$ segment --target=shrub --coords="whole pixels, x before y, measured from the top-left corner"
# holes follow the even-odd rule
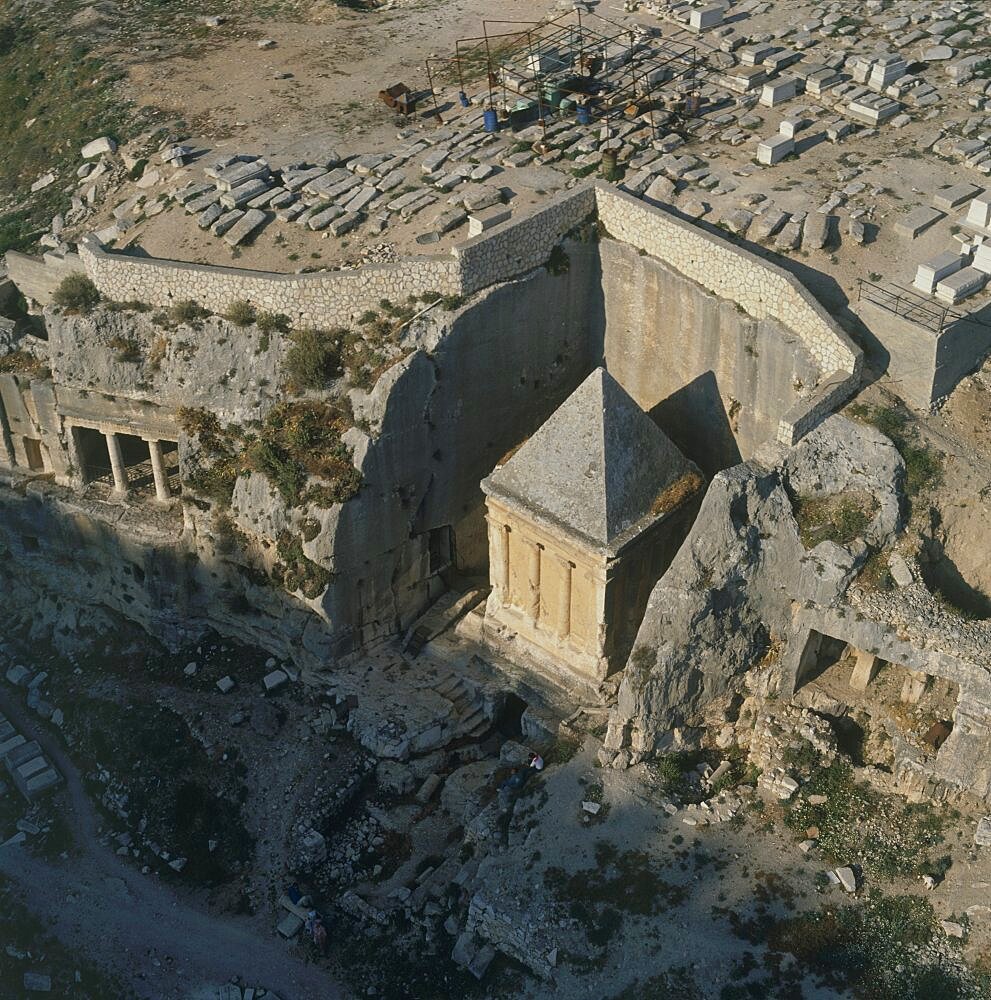
[[[273,576],[290,592],[300,591],[309,599],[316,598],[325,591],[332,578],[328,571],[304,555],[302,539],[287,532],[282,532],[277,542],[277,551],[281,561],[273,568]]]
[[[934,452],[924,443],[919,441],[918,432],[912,427],[909,415],[897,406],[869,407],[861,403],[850,407],[850,414],[872,424],[890,438],[902,456],[906,470],[905,490],[910,500],[924,490],[937,487],[943,479],[943,461],[941,456]]]
[[[799,496],[794,503],[794,513],[803,545],[809,550],[827,539],[841,545],[847,545],[864,535],[877,509],[877,503],[871,495],[851,492],[822,496]]]
[[[857,782],[850,764],[837,760],[827,768],[815,769],[805,789],[809,797],[793,802],[786,814],[786,824],[801,835],[811,825],[819,828],[819,847],[824,857],[837,863],[859,863],[869,876],[880,879],[926,874],[931,866],[930,851],[941,842],[945,818],[927,805],[906,803],[898,797],[879,793],[865,784]],[[808,798],[814,795],[822,795],[827,800],[814,806]]]
[[[570,258],[561,245],[558,244],[552,249],[546,266],[549,274],[553,276],[560,276],[566,274],[570,268]]]
[[[238,327],[245,327],[250,325],[256,321],[256,311],[249,301],[243,300],[236,300],[230,304],[225,315],[226,319]]]
[[[285,355],[283,368],[292,389],[299,392],[305,389],[324,389],[334,377],[341,373],[341,343],[344,331],[338,330],[327,332],[305,328],[292,334],[292,345]]]
[[[96,286],[91,279],[81,274],[75,273],[66,276],[54,291],[52,300],[55,305],[71,313],[77,313],[86,314],[100,302],[101,296]]]
[[[291,321],[289,317],[280,313],[274,313],[266,311],[262,311],[257,314],[255,322],[262,334],[268,336],[277,331],[287,334],[291,327]]]
[[[248,454],[248,460],[251,467],[264,475],[290,506],[298,505],[307,477],[305,469],[286,449],[270,439],[262,438],[251,445]]]
[[[192,300],[182,300],[171,306],[169,310],[169,317],[175,324],[194,324],[210,315],[209,311]]]

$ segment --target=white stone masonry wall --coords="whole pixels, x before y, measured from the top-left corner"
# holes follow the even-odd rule
[[[753,253],[696,225],[683,221],[661,208],[650,206],[605,184],[597,183],[595,187],[599,219],[611,236],[654,256],[722,298],[735,302],[756,319],[773,318],[802,338],[825,376],[838,370],[858,374],[862,361],[861,352],[830,318],[820,303],[788,272]]]
[[[283,313],[300,324],[326,327],[347,326],[365,310],[376,308],[382,299],[403,303],[409,295],[433,291],[446,295],[461,295],[461,283],[457,261],[446,257],[411,257],[394,264],[370,265],[353,270],[307,274],[280,274],[107,253],[94,239],[88,238],[80,244],[80,254],[88,274],[105,298],[120,301],[137,300],[161,308],[185,300],[193,300],[216,314],[223,314],[236,300],[247,300],[260,309]]]

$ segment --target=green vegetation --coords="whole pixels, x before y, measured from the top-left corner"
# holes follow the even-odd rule
[[[577,738],[559,737],[544,756],[546,764],[563,764],[568,762],[581,750],[582,744]]]
[[[970,973],[947,954],[944,938],[928,900],[915,896],[901,895],[887,896],[875,891],[864,903],[828,908],[779,921],[770,930],[768,943],[773,950],[793,954],[803,966],[813,969],[835,988],[848,989],[863,1000],[959,1000],[987,996],[991,978],[981,973]]]
[[[851,415],[875,426],[892,440],[904,460],[906,472],[905,489],[909,498],[914,499],[924,491],[938,487],[943,480],[943,459],[921,441],[918,430],[905,410],[897,406],[884,406],[872,407],[862,404],[855,404],[848,409]]]
[[[53,292],[52,300],[53,304],[69,313],[78,314],[87,314],[100,302],[101,296],[96,286],[91,279],[76,272],[65,277]]]
[[[942,842],[946,818],[926,804],[907,803],[900,797],[880,794],[865,784],[856,782],[850,765],[838,759],[827,768],[813,769],[811,778],[803,789],[803,796],[787,809],[786,818],[788,826],[803,836],[810,826],[819,829],[819,846],[825,857],[836,863],[860,865],[869,876],[880,879],[898,876],[919,876],[944,870],[946,863],[933,859],[931,852]],[[825,796],[826,802],[812,806],[809,796]]]
[[[257,315],[255,322],[260,332],[265,336],[269,336],[274,332],[288,333],[291,327],[291,321],[289,317],[280,313],[274,313],[266,311],[260,311]]]
[[[829,540],[841,545],[847,545],[864,535],[877,509],[877,502],[867,493],[846,492],[827,496],[800,496],[794,502],[794,513],[803,545],[809,550],[823,541]]]
[[[560,276],[566,274],[570,268],[570,258],[562,246],[558,244],[552,249],[546,266],[548,273],[554,276]]]
[[[687,897],[687,891],[664,880],[655,871],[649,857],[644,852],[631,850],[620,853],[612,843],[601,840],[595,844],[595,866],[569,874],[559,867],[549,866],[544,873],[544,884],[568,910],[569,914],[585,927],[589,941],[594,947],[605,948],[615,933],[622,925],[624,913],[647,917],[653,916],[665,909],[680,905]]]
[[[352,498],[360,489],[362,474],[354,468],[349,451],[340,437],[354,423],[345,403],[285,402],[271,409],[257,434],[233,427],[223,428],[215,415],[203,409],[181,408],[178,413],[179,424],[185,432],[197,438],[202,452],[198,465],[189,476],[188,483],[195,492],[223,507],[229,506],[237,478],[251,471],[262,473],[290,507],[309,505],[328,507]],[[318,482],[308,486],[312,477]]]
[[[252,855],[252,840],[244,826],[240,808],[243,792],[233,767],[218,768],[191,732],[185,719],[170,708],[149,702],[123,704],[78,694],[66,714],[67,724],[84,758],[109,770],[113,781],[126,784],[134,832],[140,819],[146,819],[149,829],[173,851],[189,860],[182,874],[196,882],[219,883],[229,878]],[[91,789],[99,796],[105,789],[101,783],[91,780]],[[148,768],[148,761],[156,761],[156,767]]]
[[[50,371],[43,361],[24,351],[14,351],[0,357],[0,373],[22,375],[29,378],[46,378],[50,375]]]
[[[23,251],[30,249],[36,238],[47,230],[47,223],[41,224],[41,213],[34,215],[25,209],[0,216],[0,255],[5,254],[8,250]]]
[[[348,500],[359,491],[362,475],[354,468],[349,451],[340,437],[352,424],[351,414],[342,403],[293,402],[277,405],[268,414],[258,438],[249,445],[246,456],[250,468],[263,473],[290,506],[300,506],[306,503],[328,506]],[[305,490],[310,477],[316,478],[321,484]]]
[[[31,198],[30,205],[0,219],[0,250],[30,246],[32,231],[45,231],[51,216],[69,205],[63,184],[78,164],[79,149],[88,141],[103,134],[120,135],[127,119],[115,85],[123,73],[106,63],[78,33],[66,34],[64,19],[47,7],[34,13],[23,7],[20,12],[0,15],[0,161],[0,192],[25,192],[42,174],[53,170],[61,180]]]
[[[4,943],[4,948],[0,950],[0,982],[10,988],[9,996],[23,995],[20,990],[23,974],[28,971],[37,971],[42,960],[45,973],[51,975],[53,988],[52,996],[71,996],[77,1000],[102,1000],[107,997],[122,997],[127,995],[123,987],[109,978],[87,961],[75,950],[63,945],[54,937],[49,936],[43,921],[23,905],[5,876],[0,876],[0,938]]]
[[[290,593],[301,591],[306,598],[313,599],[320,596],[326,589],[332,578],[330,573],[304,555],[302,538],[283,531],[278,540],[277,547],[280,561],[273,570],[273,576]]]
[[[224,508],[229,507],[237,478],[246,471],[243,464],[242,435],[237,431],[224,429],[216,415],[204,409],[181,407],[176,414],[180,428],[187,434],[197,438],[202,453],[194,469],[187,477],[187,483],[195,492]]]
[[[116,361],[129,363],[139,363],[143,358],[141,342],[132,337],[118,336],[111,337],[109,345],[115,352]]]
[[[182,300],[169,307],[168,314],[170,319],[175,325],[184,324],[196,326],[204,319],[211,315],[209,311],[192,300]]]
[[[255,308],[247,300],[235,300],[228,308],[223,317],[238,327],[245,327],[254,323],[257,315]]]
[[[611,1000],[674,1000],[703,1000],[704,994],[696,981],[695,974],[687,967],[669,969],[642,982],[638,981],[614,996]]]
[[[893,589],[894,583],[888,563],[890,552],[882,549],[872,553],[865,562],[857,578],[857,584],[867,590],[878,590],[885,591]]]
[[[336,329],[328,332],[305,328],[292,332],[292,343],[283,360],[283,369],[290,391],[300,393],[307,389],[317,390],[326,389],[332,380],[341,374],[341,352],[346,330]]]

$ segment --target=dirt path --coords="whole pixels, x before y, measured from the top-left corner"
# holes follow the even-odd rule
[[[49,861],[32,855],[19,846],[0,850],[0,870],[24,891],[26,905],[48,922],[58,939],[114,973],[140,997],[188,997],[206,986],[218,985],[237,975],[247,984],[276,991],[284,1000],[334,1000],[351,996],[345,988],[319,969],[291,955],[281,939],[264,939],[247,920],[210,915],[183,902],[172,889],[134,871],[99,840],[99,820],[82,786],[79,773],[60,745],[31,721],[5,692],[0,691],[0,709],[27,737],[36,739],[66,778],[66,817],[80,853],[70,860]]]

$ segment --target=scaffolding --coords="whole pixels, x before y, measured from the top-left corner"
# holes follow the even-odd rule
[[[469,107],[468,82],[483,77],[487,87],[486,110],[496,111],[499,120],[515,126],[535,121],[546,126],[548,119],[574,112],[581,122],[643,119],[654,133],[673,116],[691,118],[699,111],[698,79],[702,63],[695,45],[654,36],[619,24],[597,14],[577,9],[545,21],[482,20],[483,35],[457,39],[454,57],[427,60],[427,76],[437,118],[442,118],[437,99],[438,65],[455,69],[461,106]],[[492,30],[512,25],[514,30]]]

